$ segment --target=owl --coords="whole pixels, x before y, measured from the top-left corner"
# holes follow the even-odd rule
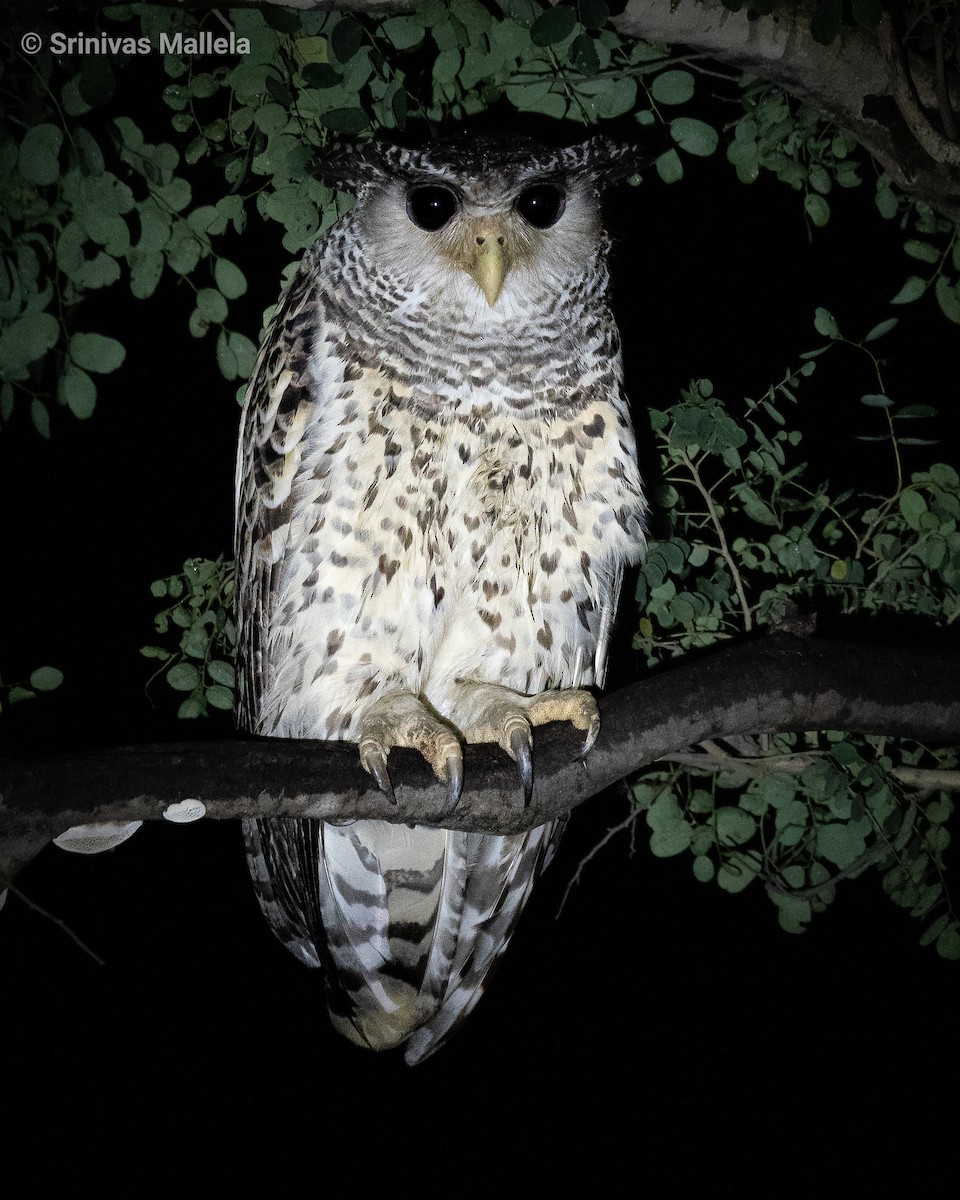
[[[572,722],[591,746],[600,726],[589,685],[602,685],[622,572],[642,555],[645,504],[622,377],[619,337],[608,303],[607,245],[600,212],[600,187],[631,172],[634,150],[599,137],[559,150],[510,136],[441,139],[421,150],[374,143],[333,149],[321,172],[357,198],[354,208],[306,253],[268,328],[245,400],[237,477],[237,602],[240,674],[239,725],[258,735],[357,742],[360,761],[383,791],[386,817],[393,797],[388,761],[392,747],[414,747],[447,786],[451,811],[461,794],[464,743],[496,743],[518,764],[518,805],[531,794],[533,728],[554,721]],[[377,1050],[403,1045],[408,1062],[425,1058],[473,1007],[562,831],[557,820],[520,835],[477,834],[373,819],[344,823],[275,819],[244,822],[248,859],[261,906],[275,933],[303,963],[323,968],[331,1022],[354,1042]]]

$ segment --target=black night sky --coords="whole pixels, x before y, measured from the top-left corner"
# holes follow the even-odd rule
[[[746,1195],[830,1193],[932,1196],[956,1168],[959,968],[917,945],[920,926],[886,900],[875,877],[844,885],[833,907],[799,937],[784,934],[758,885],[735,897],[693,880],[689,859],[653,859],[644,824],[618,836],[590,862],[557,918],[567,885],[585,855],[628,811],[622,789],[578,811],[478,1009],[435,1057],[418,1068],[353,1048],[328,1028],[320,977],[301,968],[266,929],[248,882],[238,827],[214,822],[146,827],[116,852],[87,859],[49,847],[17,882],[34,902],[64,920],[107,964],[99,967],[59,928],[11,896],[1,914],[0,1162],[29,1165],[37,1194],[64,1168],[112,1198],[175,1188],[189,1195],[240,1177],[283,1196],[305,1182],[318,1193],[343,1172],[367,1193],[426,1185],[449,1192],[559,1177],[603,1195],[627,1172],[630,1190],[661,1198],[685,1195],[704,1185]],[[2,671],[7,679],[50,661],[66,672],[64,688],[13,713],[6,736],[57,747],[184,738],[160,686],[143,692],[152,667],[136,650],[154,638],[149,583],[191,556],[230,552],[237,404],[215,365],[212,341],[188,336],[189,290],[167,280],[151,302],[131,302],[122,284],[91,301],[89,324],[129,346],[124,369],[104,381],[96,414],[82,425],[58,409],[46,444],[17,416],[0,443],[4,555]],[[822,304],[859,335],[881,318],[909,270],[897,229],[875,217],[871,185],[835,196],[832,224],[809,238],[798,196],[769,179],[741,188],[722,157],[688,161],[688,180],[668,189],[652,172],[611,199],[615,293],[640,441],[646,405],[665,406],[692,377],[710,376],[722,397],[756,396],[816,343],[812,313]],[[859,366],[837,353],[801,392],[806,452],[878,489],[888,485],[889,463],[852,440],[868,412],[857,403]],[[956,460],[956,330],[930,308],[905,317],[889,344],[891,381],[902,403],[931,403],[954,416],[940,425],[943,458]],[[254,338],[287,256],[257,218],[227,251],[251,279],[237,325]],[[627,586],[616,684],[635,675]],[[223,723],[192,731],[199,736],[230,736]]]

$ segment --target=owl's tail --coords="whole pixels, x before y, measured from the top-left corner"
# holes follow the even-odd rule
[[[277,936],[303,963],[324,966],[330,1017],[337,1030],[359,1045],[379,1050],[407,1043],[406,1060],[412,1064],[430,1055],[477,1003],[492,968],[505,949],[535,881],[552,854],[564,823],[556,821],[521,835],[487,835],[363,820],[342,827],[306,820],[245,821],[250,868],[263,911]]]

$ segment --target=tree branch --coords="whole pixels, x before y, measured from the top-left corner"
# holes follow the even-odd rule
[[[465,750],[465,792],[454,815],[442,818],[447,793],[415,751],[394,750],[390,764],[398,803],[392,807],[358,766],[356,747],[351,744],[244,738],[220,742],[134,746],[0,762],[0,883],[8,881],[51,839],[69,827],[83,823],[161,819],[167,806],[189,797],[203,800],[208,818],[311,817],[333,820],[376,818],[480,831],[517,832],[560,816],[617,781],[659,759],[709,739],[753,733],[815,729],[853,730],[960,744],[960,652],[954,649],[889,649],[774,634],[693,657],[601,700],[602,725],[599,740],[585,761],[576,760],[580,736],[565,726],[552,726],[536,734],[536,777],[531,804],[525,811],[515,766],[497,747],[471,746]]]
[[[960,148],[934,130],[920,104],[936,105],[937,85],[935,64],[917,56],[908,58],[902,51],[890,17],[885,13],[876,30],[844,25],[835,41],[826,47],[815,41],[809,28],[816,0],[781,6],[771,14],[749,20],[747,4],[735,14],[716,0],[629,0],[622,14],[613,21],[620,33],[652,41],[684,44],[778,85],[852,133],[902,189],[925,200],[951,219],[960,219]]]

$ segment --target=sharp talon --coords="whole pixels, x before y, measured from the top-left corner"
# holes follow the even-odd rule
[[[442,814],[444,816],[450,815],[456,808],[460,800],[463,787],[463,763],[460,757],[451,757],[445,763],[448,779],[448,800]]]
[[[381,792],[386,796],[390,803],[395,805],[397,802],[387,766],[386,758],[380,754],[369,758],[365,764],[367,769],[374,779]]]
[[[524,794],[524,806],[529,806],[532,794],[533,778],[533,769],[530,730],[525,726],[519,726],[510,734],[510,749],[517,763]]]
[[[589,753],[596,741],[600,730],[600,723],[599,716],[595,716],[591,721],[584,743],[580,752],[578,758],[582,760]]]

